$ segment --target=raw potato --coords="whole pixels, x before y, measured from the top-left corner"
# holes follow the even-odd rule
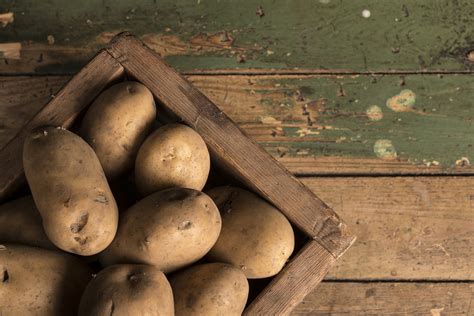
[[[9,244],[0,245],[0,315],[4,316],[29,315],[45,316],[58,315],[76,315],[81,295],[92,276],[92,272],[87,265],[78,258],[62,252],[48,250],[32,247]]]
[[[213,201],[205,194],[192,189],[176,188],[171,188],[153,194],[143,199],[122,214],[116,238],[110,246],[100,255],[102,264],[107,265],[122,263],[139,263],[152,265],[166,273],[173,271],[190,264],[202,258],[211,248],[217,240],[221,227],[221,220],[219,212]]]
[[[173,291],[175,302],[175,315],[178,316],[219,316],[223,315],[230,316],[240,316],[244,309],[247,301],[249,290],[249,285],[244,273],[238,268],[228,264],[218,263],[210,263],[191,267],[172,276],[170,281]]]
[[[180,124],[169,124],[159,128],[147,138],[139,150],[136,161],[135,168],[135,178],[138,192],[144,196],[160,190],[172,187],[180,187],[194,189],[200,191],[206,183],[210,168],[210,158],[206,145],[201,136],[188,126]]]
[[[79,310],[79,316],[96,316],[127,315],[140,316],[151,315],[170,316],[174,315],[174,311],[173,294],[169,283],[164,274],[160,271],[152,266],[144,265],[124,264],[111,266],[104,269],[89,283],[81,299]]]
[[[276,208],[258,196],[248,191],[235,187],[226,186],[215,188],[206,193],[213,199],[221,212],[222,220],[222,230],[218,240],[209,253],[209,257],[217,261],[226,262],[242,268],[248,279],[271,277],[276,275],[283,267],[294,250],[294,234],[291,225],[284,215]]]
[[[156,109],[151,92],[143,85],[137,82],[130,81],[117,84],[102,92],[89,108],[82,121],[80,135],[89,143],[96,153],[108,179],[115,179],[133,166],[139,147],[150,131],[156,118]]]
[[[92,148],[78,136],[62,128],[44,127],[32,131],[25,140],[23,155],[23,163],[26,177],[30,186],[35,203],[42,217],[44,229],[49,239],[60,249],[77,254],[86,256],[95,254],[105,249],[112,241],[115,235],[118,223],[118,210],[99,161]]]
[[[31,246],[35,246],[48,249],[57,250],[57,249],[46,236],[42,223],[41,217],[31,196],[28,196],[9,202],[0,206],[0,243],[17,243]]]

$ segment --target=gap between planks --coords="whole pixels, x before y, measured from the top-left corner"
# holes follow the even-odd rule
[[[474,71],[468,70],[448,71],[438,70],[432,71],[428,70],[424,71],[399,71],[395,70],[391,71],[369,71],[365,72],[359,71],[348,71],[309,69],[296,70],[288,69],[217,69],[215,70],[196,70],[179,72],[184,76],[251,76],[289,76],[287,77],[314,76],[320,75],[323,76],[393,76],[416,75],[469,75],[474,74]],[[6,77],[25,76],[39,77],[50,76],[72,76],[78,72],[47,73],[25,72],[20,71],[15,73],[5,72],[0,72],[0,76]]]

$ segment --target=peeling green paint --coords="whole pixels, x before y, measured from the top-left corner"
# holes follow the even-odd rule
[[[262,101],[266,113],[282,122],[284,137],[297,138],[298,142],[283,141],[277,136],[273,138],[274,142],[265,142],[266,147],[288,147],[287,156],[301,156],[301,151],[306,152],[305,156],[335,156],[372,158],[384,156],[399,159],[417,164],[438,164],[444,167],[454,166],[461,157],[472,160],[474,156],[474,77],[467,75],[410,75],[404,77],[404,89],[400,89],[400,78],[396,76],[374,76],[360,76],[353,78],[349,76],[317,76],[308,78],[266,79],[259,82],[262,86],[280,86]],[[386,100],[408,90],[417,91],[415,110],[398,112],[387,109],[383,113],[383,119],[376,121],[369,118],[367,104],[385,104]],[[304,126],[311,130],[317,130],[319,134],[304,133]],[[378,140],[390,140],[391,146],[383,142],[374,147]],[[413,107],[413,100],[409,100],[403,103]],[[281,103],[289,104],[289,107],[279,107]],[[340,96],[341,85],[344,91],[344,96]],[[301,93],[301,87],[305,87],[306,93]],[[379,113],[370,106],[371,112]],[[311,123],[306,119],[311,117]]]
[[[48,45],[48,35],[55,38],[51,53],[65,60],[56,60],[56,69],[63,67],[63,71],[77,71],[76,65],[82,65],[90,56],[76,53],[73,48],[92,47],[91,54],[112,33],[127,30],[143,37],[156,36],[170,63],[182,71],[196,69],[281,68],[301,68],[325,70],[376,71],[402,70],[407,71],[433,70],[466,71],[472,70],[473,64],[468,56],[472,43],[474,4],[469,0],[452,1],[448,0],[426,1],[413,0],[387,1],[372,0],[364,1],[342,0],[335,1],[279,0],[262,0],[257,3],[251,0],[208,0],[196,1],[174,0],[93,0],[73,1],[55,0],[41,1],[27,0],[21,1],[5,0],[0,3],[0,12],[10,12],[14,14],[14,21],[6,24],[0,33],[0,42],[27,42]],[[232,38],[231,43],[223,43],[219,40],[207,43],[195,40],[198,35],[211,36],[223,32]],[[20,62],[31,63],[38,72],[45,70],[40,63],[36,64],[34,60],[25,59]],[[261,17],[254,13],[260,5],[266,13]],[[370,10],[370,18],[363,18],[362,11]],[[1,64],[3,70],[15,66]],[[163,35],[175,40],[166,42]],[[60,55],[56,49],[64,47]]]

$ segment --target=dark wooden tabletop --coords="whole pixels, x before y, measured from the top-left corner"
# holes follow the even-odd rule
[[[0,4],[0,146],[6,144],[26,121],[115,34],[123,30],[131,31],[183,73],[251,136],[343,217],[359,239],[320,285],[296,310],[295,314],[322,315],[474,315],[474,277],[474,55],[474,3],[469,0],[404,0],[398,1],[304,0],[219,0],[177,1],[173,0],[33,1],[2,0]]]

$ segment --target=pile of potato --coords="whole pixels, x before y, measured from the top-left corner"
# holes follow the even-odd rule
[[[76,134],[60,127],[39,127],[26,136],[23,153],[23,164],[31,195],[0,205],[0,315],[240,315],[246,306],[249,290],[248,279],[272,277],[279,272],[293,252],[295,239],[290,222],[273,206],[248,190],[230,186],[220,186],[201,192],[206,184],[210,170],[210,156],[204,141],[192,128],[182,124],[167,124],[155,129],[157,113],[152,93],[140,83],[128,81],[117,84],[104,91],[91,105],[83,118]],[[113,193],[109,185],[126,178],[133,176],[137,195],[131,197],[136,203],[127,209],[119,209],[116,200],[122,199],[123,192]]]

